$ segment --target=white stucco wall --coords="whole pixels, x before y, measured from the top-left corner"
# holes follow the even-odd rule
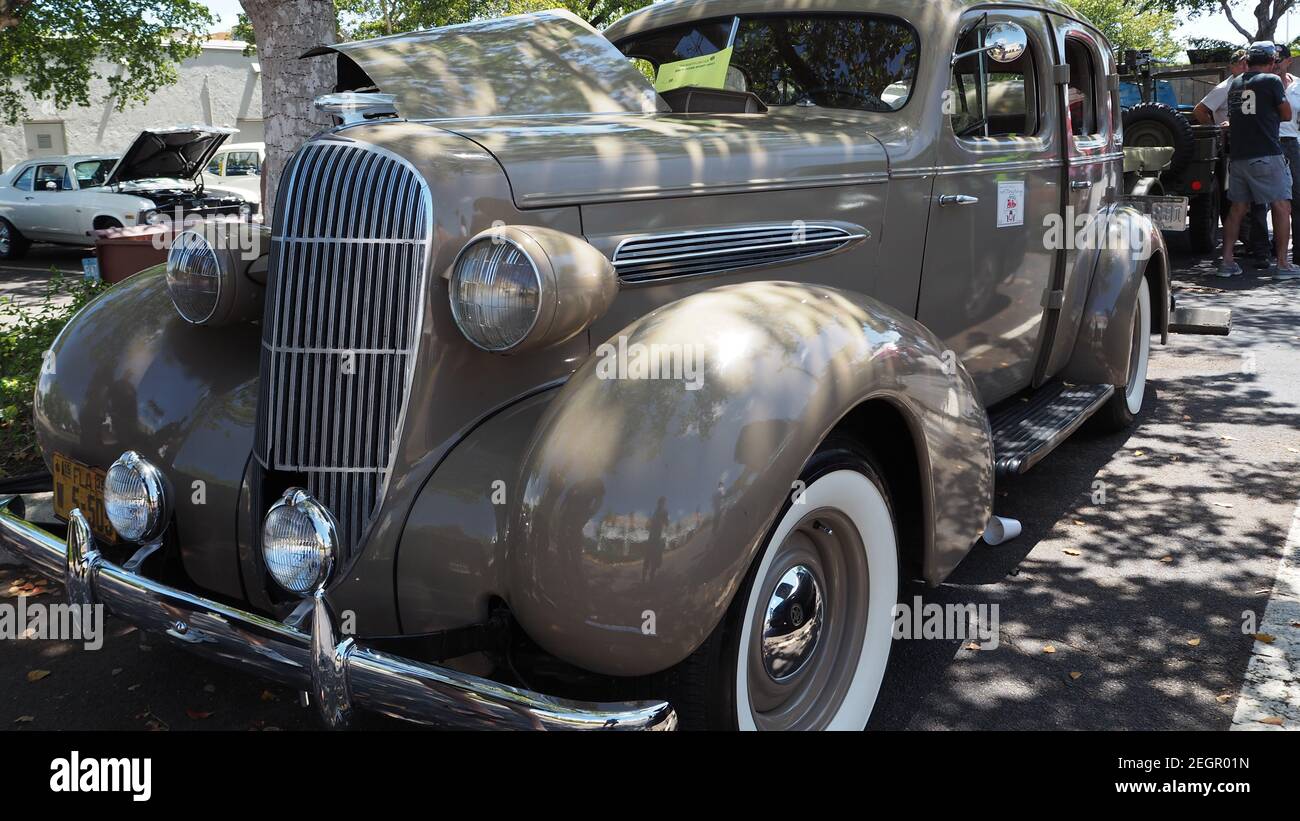
[[[201,124],[236,127],[247,121],[245,131],[230,138],[231,142],[262,141],[261,76],[257,69],[257,55],[243,56],[241,42],[216,41],[204,45],[203,54],[178,66],[179,79],[176,84],[159,89],[148,102],[131,106],[122,111],[115,110],[112,102],[104,100],[107,83],[102,81],[92,84],[92,106],[58,110],[51,101],[29,101],[27,121],[62,121],[67,154],[121,153],[144,128],[170,125]],[[24,123],[0,126],[0,165],[7,168],[36,154],[57,153],[29,151]],[[99,70],[102,75],[110,72],[106,65]]]

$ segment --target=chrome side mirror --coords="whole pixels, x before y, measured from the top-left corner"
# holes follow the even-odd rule
[[[984,44],[981,48],[955,55],[952,59],[952,65],[965,58],[986,52],[992,60],[998,63],[1011,63],[1023,56],[1028,47],[1028,34],[1018,23],[1000,22],[988,27],[984,34],[983,40]]]

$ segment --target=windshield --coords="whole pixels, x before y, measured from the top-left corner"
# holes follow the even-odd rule
[[[74,170],[78,183],[79,188],[85,189],[104,185],[107,177],[118,160],[114,159],[100,159],[78,162],[74,164]]]
[[[918,62],[918,42],[913,28],[898,19],[875,15],[808,14],[727,18],[672,27],[625,40],[618,45],[625,55],[641,63],[642,70],[656,78],[656,87],[663,92],[671,86],[663,66],[730,50],[721,86],[730,90],[754,92],[768,106],[804,105],[886,112],[899,110],[910,96]],[[685,84],[719,86],[688,67],[675,66],[674,75],[691,77]]]

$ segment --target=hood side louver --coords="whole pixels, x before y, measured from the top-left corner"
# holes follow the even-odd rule
[[[621,281],[630,284],[731,271],[755,266],[781,263],[832,253],[868,237],[870,232],[858,226],[806,222],[738,226],[729,228],[648,235],[628,238],[619,243],[612,261]]]

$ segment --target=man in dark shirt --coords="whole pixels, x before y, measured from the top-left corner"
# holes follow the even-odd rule
[[[1253,203],[1267,203],[1271,208],[1279,276],[1291,277],[1297,270],[1289,258],[1291,177],[1279,139],[1279,126],[1282,121],[1291,119],[1293,111],[1287,100],[1282,82],[1272,71],[1277,58],[1273,43],[1256,43],[1248,50],[1248,72],[1233,80],[1229,94],[1230,116],[1230,160],[1228,197],[1232,204],[1224,227],[1224,252],[1218,275],[1225,277],[1240,275],[1242,271],[1234,259],[1234,248],[1243,218]]]

